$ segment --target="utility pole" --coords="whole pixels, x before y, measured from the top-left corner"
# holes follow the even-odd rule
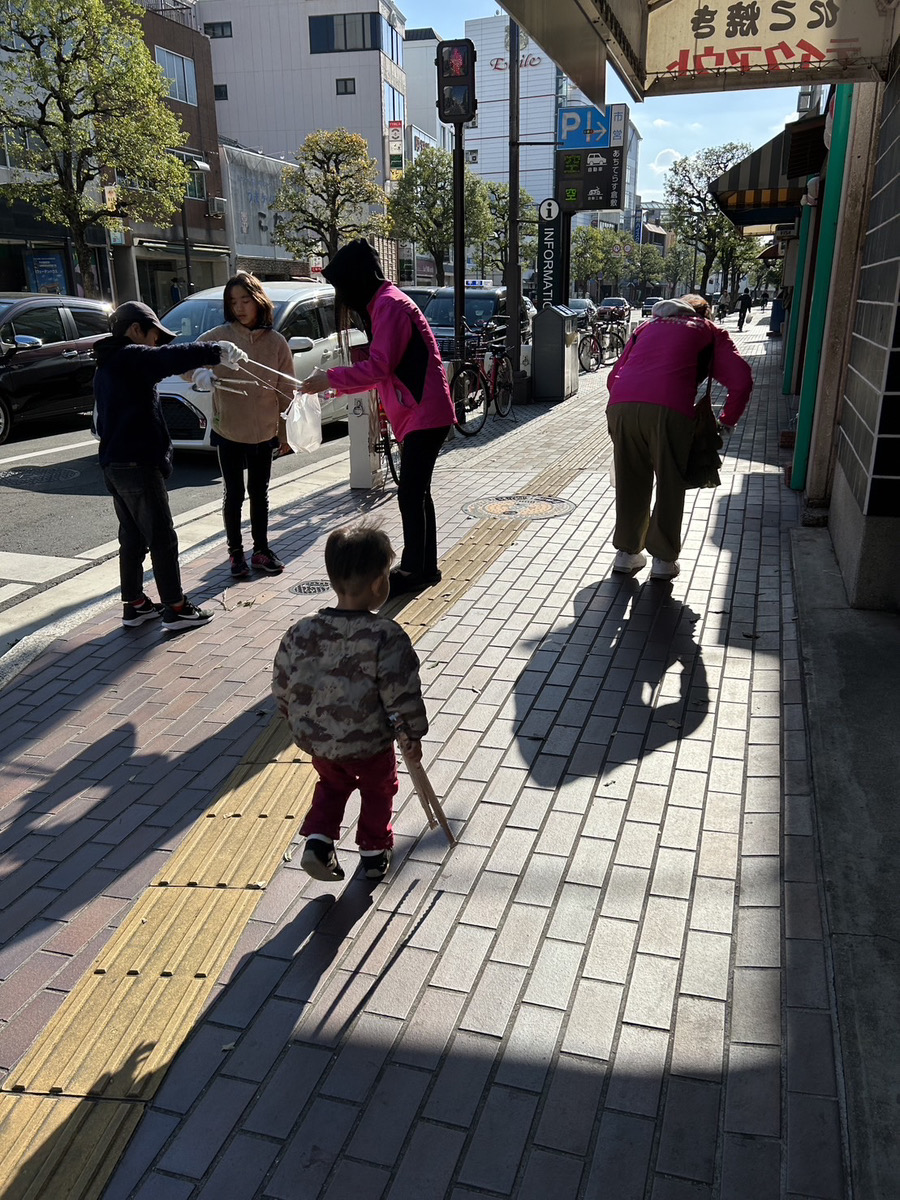
[[[521,300],[520,233],[520,158],[519,140],[520,80],[519,26],[511,17],[509,24],[509,216],[508,257],[505,283],[507,288],[507,320],[506,341],[514,378],[518,377],[521,364],[521,320],[519,308]]]

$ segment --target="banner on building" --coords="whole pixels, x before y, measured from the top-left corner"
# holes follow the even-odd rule
[[[647,32],[645,93],[648,97],[682,93],[866,80],[885,77],[894,37],[895,15],[893,6],[876,0],[752,0],[748,2],[661,0],[650,5]]]

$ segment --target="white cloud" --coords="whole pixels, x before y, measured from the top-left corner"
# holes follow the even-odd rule
[[[656,118],[652,123],[653,127],[660,129],[665,128],[672,127],[672,122],[660,118]]]
[[[692,131],[701,131],[704,127],[700,122],[694,122],[688,125],[688,129]]]
[[[682,156],[681,152],[671,148],[667,148],[659,152],[653,162],[649,163],[649,169],[656,174],[662,174],[678,159]]]
[[[780,123],[774,124],[769,127],[769,131],[773,135],[780,133],[788,123],[794,121],[797,117],[797,113],[795,110],[789,112],[783,117],[781,119]]]

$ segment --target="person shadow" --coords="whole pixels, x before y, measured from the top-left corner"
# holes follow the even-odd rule
[[[515,685],[516,738],[522,759],[527,763],[532,783],[551,790],[565,778],[588,777],[600,781],[624,763],[637,763],[697,732],[708,718],[710,701],[706,669],[694,631],[701,616],[673,596],[672,582],[652,580],[642,584],[634,577],[613,577],[580,589],[574,599],[574,619],[567,625],[558,625],[532,645],[534,651]]]

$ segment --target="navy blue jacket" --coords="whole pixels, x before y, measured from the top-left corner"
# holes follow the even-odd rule
[[[152,347],[134,343],[124,337],[111,336],[96,343],[94,348],[98,364],[94,379],[94,392],[96,403],[96,432],[100,439],[99,458],[101,468],[114,464],[130,463],[157,468],[167,478],[172,472],[172,444],[155,388],[156,384],[168,376],[181,374],[203,366],[215,366],[221,361],[218,343],[193,343]]]

